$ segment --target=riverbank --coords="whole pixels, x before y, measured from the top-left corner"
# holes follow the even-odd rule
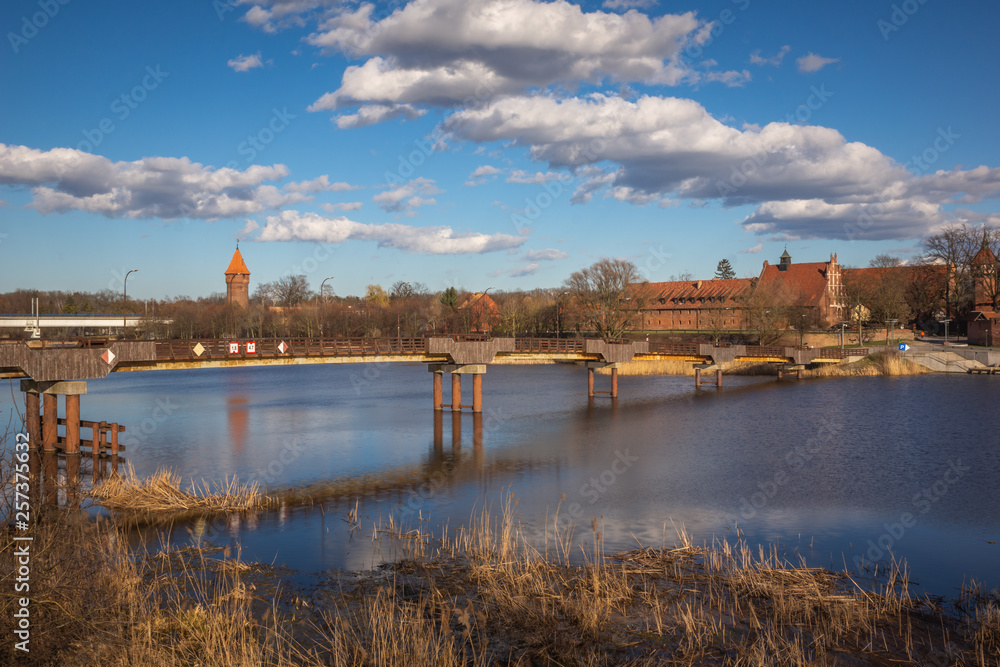
[[[449,538],[375,525],[371,537],[373,550],[390,549],[399,557],[395,564],[364,572],[327,571],[311,586],[295,586],[284,569],[240,561],[239,554],[210,544],[180,549],[167,546],[150,553],[130,554],[128,535],[114,520],[89,521],[81,513],[47,510],[31,528],[31,654],[17,656],[19,665],[269,665],[275,667],[298,665],[691,664],[942,664],[992,665],[1000,653],[1000,598],[966,589],[953,606],[936,599],[917,599],[910,593],[905,567],[895,563],[873,579],[785,562],[774,548],[752,549],[743,542],[695,546],[680,529],[674,546],[643,547],[610,556],[603,554],[600,524],[590,524],[588,552],[571,557],[572,529],[556,515],[540,549],[523,534],[515,503],[508,497],[496,513],[480,512]],[[3,591],[12,591],[13,547],[11,531],[4,531],[0,553]],[[7,593],[0,598],[0,633],[11,638],[15,598]]]
[[[899,376],[924,374],[930,371],[897,355],[891,352],[877,352],[855,362],[831,364],[804,371],[804,377],[875,376]],[[694,365],[691,361],[671,360],[639,360],[621,364],[618,370],[619,376],[665,375],[694,376]],[[760,375],[776,376],[779,364],[741,360],[724,365],[723,373],[727,375],[755,376]],[[597,373],[610,374],[610,369],[598,369]]]

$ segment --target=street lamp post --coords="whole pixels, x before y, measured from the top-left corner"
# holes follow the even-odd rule
[[[556,320],[557,332],[557,339],[561,338],[561,328],[560,324],[561,308],[561,300],[563,296],[565,296],[566,292],[560,292],[557,296],[556,304],[557,308],[557,316]]]
[[[887,343],[890,345],[894,345],[895,341],[894,336],[894,326],[898,319],[889,319],[885,321],[887,328]]]
[[[401,309],[397,308],[397,340],[401,341],[400,317],[400,310]],[[403,285],[410,286],[410,284],[408,281],[403,283]]]
[[[324,279],[321,283],[320,298],[321,302],[320,325],[320,337],[322,340],[323,334],[324,307],[325,303],[324,288],[326,281],[330,280],[334,278],[334,276],[331,276]]]
[[[123,335],[122,333],[123,340],[126,336],[127,322],[126,308],[127,310],[127,279],[132,272],[137,272],[138,269],[128,270],[125,276],[123,283]]]
[[[800,319],[800,348],[804,348],[804,335],[805,319],[808,314],[802,313]]]
[[[944,345],[947,346],[948,344],[948,325],[952,320],[952,318],[947,318],[943,320],[943,322],[945,326],[945,330]]]
[[[848,323],[847,321],[843,321],[840,323],[841,327],[841,349],[843,353],[845,346],[845,329]],[[859,343],[860,346],[860,340]]]

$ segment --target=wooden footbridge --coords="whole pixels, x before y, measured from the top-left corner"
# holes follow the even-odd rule
[[[90,446],[92,453],[117,455],[116,428],[111,430],[111,443],[101,435],[104,424],[80,421],[80,396],[86,393],[86,381],[103,378],[113,372],[319,364],[368,363],[426,363],[433,376],[433,409],[440,410],[483,412],[482,377],[489,364],[510,360],[523,363],[579,362],[588,370],[588,397],[603,393],[617,398],[619,365],[637,360],[681,360],[696,365],[696,387],[701,385],[701,373],[715,371],[714,385],[721,386],[723,365],[744,359],[773,364],[799,375],[806,364],[838,363],[845,355],[864,356],[869,350],[809,349],[789,347],[622,341],[593,338],[550,339],[542,338],[494,338],[455,336],[450,337],[325,339],[316,338],[214,339],[148,341],[85,339],[0,343],[0,378],[22,378],[21,389],[25,394],[26,428],[32,443],[40,443],[45,451],[60,451],[69,456],[79,454],[81,445]],[[595,369],[610,368],[611,390],[595,391]],[[472,404],[462,404],[461,375],[472,375],[473,391]],[[443,375],[451,375],[451,402],[446,405],[443,399]],[[95,430],[92,441],[81,440],[80,427]],[[59,418],[57,396],[65,396],[65,417]],[[65,426],[65,436],[58,436],[59,425]]]

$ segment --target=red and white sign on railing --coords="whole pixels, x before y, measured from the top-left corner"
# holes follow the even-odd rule
[[[254,342],[247,342],[246,345],[246,353],[249,354],[255,354],[256,352],[256,343]]]
[[[229,342],[229,354],[233,355],[239,353],[239,342]]]

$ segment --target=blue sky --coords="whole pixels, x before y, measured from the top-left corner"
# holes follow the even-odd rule
[[[141,3],[34,0],[0,7],[0,289],[120,290],[123,271],[137,267],[128,291],[140,298],[207,294],[225,289],[222,274],[238,237],[254,284],[304,272],[315,290],[327,275],[337,295],[362,294],[367,284],[419,280],[435,291],[453,285],[473,290],[551,287],[603,256],[630,258],[651,282],[685,272],[708,278],[726,257],[740,276],[758,275],[763,260],[775,261],[786,244],[795,261],[819,261],[836,252],[842,264],[863,265],[883,251],[908,259],[918,252],[921,238],[949,223],[1000,224],[1000,135],[996,122],[999,7],[993,2],[855,0],[833,3],[739,0],[690,3],[644,0],[573,3],[524,0],[417,0],[370,4],[329,0],[211,0]]]

